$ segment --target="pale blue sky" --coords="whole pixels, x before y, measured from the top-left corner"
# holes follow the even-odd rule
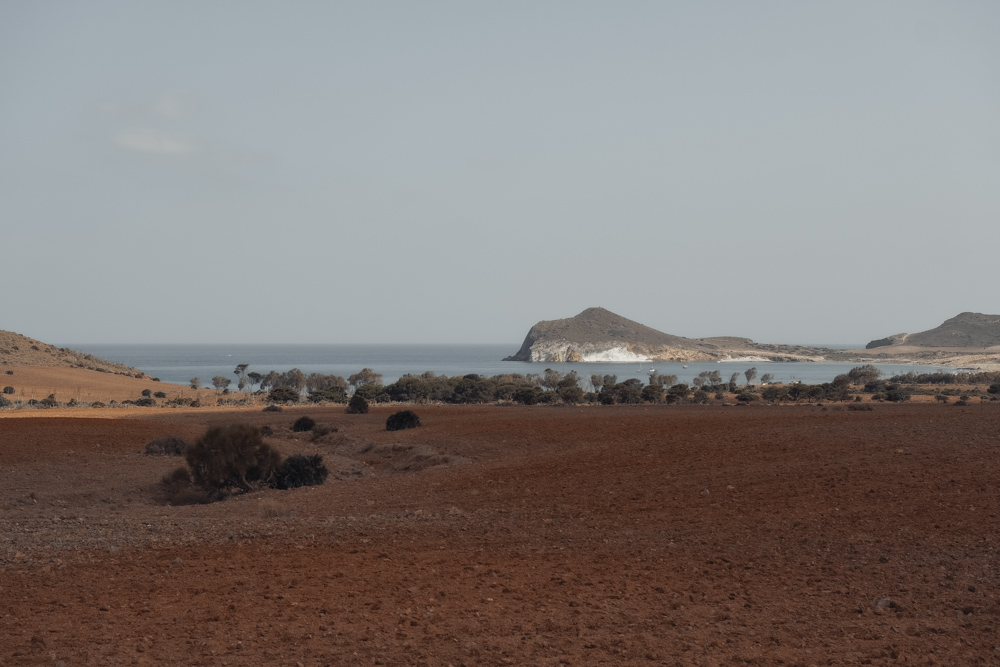
[[[741,335],[763,342],[858,343],[897,332],[925,330],[962,311],[1000,312],[995,277],[1000,221],[1000,2],[809,2],[37,2],[0,0],[0,253],[5,287],[0,298],[0,327],[49,342],[356,343],[519,343],[531,325],[598,305],[666,332],[684,336]]]

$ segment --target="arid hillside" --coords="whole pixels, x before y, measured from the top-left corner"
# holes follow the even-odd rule
[[[0,368],[21,366],[28,367],[46,366],[51,367],[77,368],[142,378],[147,376],[137,369],[120,364],[103,360],[89,354],[85,354],[66,348],[59,348],[16,333],[0,330]]]

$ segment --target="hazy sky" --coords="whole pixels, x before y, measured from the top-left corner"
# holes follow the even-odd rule
[[[49,342],[290,343],[511,343],[513,353],[532,324],[600,306],[668,333],[686,336],[741,335],[763,342],[854,343],[899,332],[923,331],[962,311],[1000,312],[996,275],[1000,220],[1000,1],[756,2],[411,1],[305,2],[43,2],[0,0],[0,327]]]

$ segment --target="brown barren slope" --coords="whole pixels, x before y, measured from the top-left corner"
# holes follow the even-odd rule
[[[883,405],[868,413],[816,407],[415,407],[425,426],[396,434],[383,431],[389,408],[349,417],[338,407],[232,414],[160,411],[114,420],[63,418],[0,419],[0,664],[382,665],[482,665],[997,664],[998,650],[998,405]],[[334,470],[326,486],[286,491],[263,491],[208,506],[169,507],[152,503],[156,481],[180,461],[138,454],[148,439],[170,432],[192,439],[210,423],[233,418],[275,428],[271,442],[285,452],[321,452]],[[304,413],[339,429],[315,442],[289,428]]]

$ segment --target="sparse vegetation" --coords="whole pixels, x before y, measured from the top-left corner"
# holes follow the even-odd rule
[[[222,499],[229,495],[266,487],[286,489],[299,486],[322,484],[328,475],[321,456],[296,454],[283,461],[277,451],[263,441],[264,431],[271,432],[268,426],[258,429],[248,424],[237,423],[212,427],[192,445],[185,448],[184,455],[189,468],[178,468],[161,480],[160,491],[163,501],[174,504],[186,504],[208,502]],[[162,438],[147,444],[147,453],[172,452],[181,446],[175,442]]]
[[[262,409],[263,412],[282,412],[283,408],[280,406],[275,404],[271,404]]]
[[[148,443],[145,448],[146,455],[174,456],[183,456],[189,446],[187,442],[178,436],[168,435],[153,440]]]

